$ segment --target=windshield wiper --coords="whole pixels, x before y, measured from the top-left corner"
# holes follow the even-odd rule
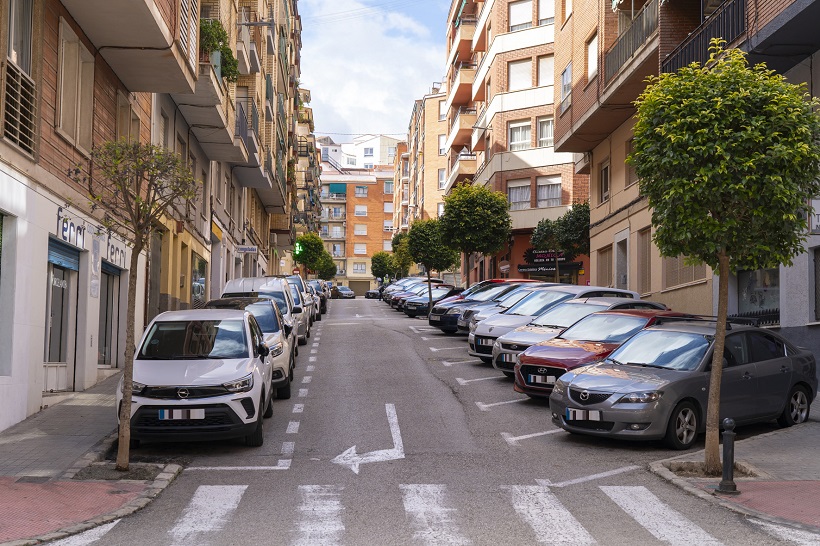
[[[650,367],[655,368],[666,369],[666,367],[664,366],[653,364],[648,363],[632,362],[628,362],[627,365],[646,367]]]
[[[619,366],[624,365],[623,363],[617,360],[610,357],[606,357],[605,361],[609,361]]]
[[[540,327],[554,329],[562,329],[566,327],[559,325],[551,325],[539,324],[531,323],[533,324]]]

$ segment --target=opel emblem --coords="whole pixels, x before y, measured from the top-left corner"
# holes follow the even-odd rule
[[[181,388],[177,390],[177,394],[178,398],[183,399],[187,399],[189,395],[190,394],[188,389],[186,388]]]
[[[548,369],[543,367],[542,368],[538,368],[537,372],[542,375],[544,375],[548,373]]]
[[[585,390],[581,392],[579,396],[581,401],[586,401],[588,400],[590,395],[588,391]]]

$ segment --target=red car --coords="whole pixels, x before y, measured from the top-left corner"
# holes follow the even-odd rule
[[[532,397],[549,397],[557,378],[567,371],[605,358],[626,340],[639,331],[655,322],[658,317],[673,316],[687,316],[681,313],[652,309],[623,309],[597,312],[586,316],[568,328],[551,340],[533,345],[520,354],[514,369],[514,390]]]

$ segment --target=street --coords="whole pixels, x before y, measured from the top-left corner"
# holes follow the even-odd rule
[[[173,444],[145,443],[132,453],[132,460],[179,460],[187,468],[151,505],[127,518],[54,543],[62,546],[101,545],[238,545],[275,542],[300,545],[477,544],[592,544],[615,545],[654,544],[798,544],[811,542],[785,541],[782,528],[750,519],[690,495],[649,472],[648,463],[679,454],[654,443],[627,443],[572,436],[552,426],[547,415],[548,404],[513,392],[511,380],[466,354],[465,337],[444,335],[421,319],[409,319],[378,300],[332,300],[328,314],[315,325],[308,344],[300,348],[292,399],[274,401],[274,416],[265,422],[265,445],[248,449],[240,442]]]

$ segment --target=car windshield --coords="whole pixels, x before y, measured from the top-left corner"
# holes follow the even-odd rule
[[[203,358],[214,359],[230,359],[245,358],[249,356],[249,350],[246,338],[243,320],[223,320],[159,321],[153,324],[137,356],[141,360],[151,359],[176,360]]]
[[[345,286],[341,286],[337,289],[341,292],[351,292],[352,290]]]
[[[469,301],[489,301],[500,295],[505,294],[515,288],[515,286],[507,285],[495,285],[488,289],[476,293],[470,296]]]
[[[518,303],[507,310],[505,314],[510,315],[532,316],[540,314],[556,304],[571,297],[568,293],[560,291],[543,290],[530,293]]]
[[[285,297],[284,292],[281,291],[277,292],[264,292],[259,294],[259,297],[263,297],[268,299],[272,299],[277,305],[282,313],[287,313],[288,308],[287,303]]]
[[[295,305],[301,305],[302,300],[301,293],[298,287],[293,285],[289,285],[290,289]]]
[[[711,338],[701,334],[660,330],[646,330],[636,335],[610,355],[609,360],[613,360],[618,363],[640,365],[646,365],[677,370],[695,370],[703,359],[711,343]]]
[[[533,292],[523,287],[519,287],[494,299],[498,302],[498,306],[506,309],[513,306],[527,296]]]
[[[256,302],[245,307],[256,319],[259,326],[263,333],[275,333],[280,331],[280,326],[278,318],[271,304],[264,302]]]
[[[621,343],[643,328],[648,322],[648,318],[625,315],[601,313],[603,314],[592,314],[582,319],[563,332],[559,337],[568,340],[589,341],[605,343]]]
[[[603,310],[606,306],[591,304],[578,304],[565,302],[550,309],[533,320],[531,324],[538,326],[564,328],[573,324],[582,318],[597,311]]]

